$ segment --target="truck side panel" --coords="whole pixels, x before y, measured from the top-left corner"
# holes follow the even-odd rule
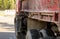
[[[23,7],[22,10],[41,11],[42,10],[43,11],[43,10],[51,10],[51,11],[55,11],[58,10],[59,8],[58,8],[59,4],[58,4],[58,0],[26,0],[22,2],[23,5],[22,6]],[[26,7],[28,7],[26,8]],[[27,8],[29,8],[27,9]]]

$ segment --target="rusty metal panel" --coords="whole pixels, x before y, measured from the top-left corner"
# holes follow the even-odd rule
[[[48,10],[53,11],[57,11],[59,9],[58,5],[59,7],[58,0],[26,0],[22,2],[22,8],[23,6],[22,10],[25,10],[36,11]]]

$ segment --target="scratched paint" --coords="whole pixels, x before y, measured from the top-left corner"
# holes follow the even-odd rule
[[[59,3],[58,0],[28,0],[28,4],[29,10],[55,10],[55,11],[59,9],[58,5],[59,7]],[[27,7],[27,3],[26,6],[24,2],[21,2],[25,5],[22,5]],[[26,7],[25,9],[27,10]],[[23,8],[23,10],[24,10],[24,9]]]

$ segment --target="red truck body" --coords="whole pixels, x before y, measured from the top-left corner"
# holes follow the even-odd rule
[[[16,0],[16,14],[20,12],[20,0]]]
[[[49,22],[53,23],[57,25],[60,32],[60,0],[17,0],[16,7],[17,5],[16,11],[18,14],[23,13],[23,14],[28,13],[27,17],[28,15],[28,18],[36,20],[45,22]],[[30,26],[32,23],[31,21],[31,23]],[[33,23],[35,23],[34,21]],[[42,25],[44,25],[43,23]],[[23,15],[23,17],[24,17],[24,16]],[[37,23],[37,22],[36,21],[36,23]],[[39,24],[39,23],[38,22],[38,24]],[[33,25],[32,24],[32,26],[33,26]],[[35,26],[35,25],[34,24],[34,26]]]
[[[59,0],[22,0],[22,6],[21,4],[22,8],[20,11],[20,0],[17,0],[16,7],[17,5],[17,7],[16,11],[19,12],[21,11],[28,12],[31,14],[27,17],[34,19],[40,20],[41,21],[52,22],[58,25],[59,26],[60,21],[59,23],[60,19],[60,14],[59,10],[60,10],[59,4]]]

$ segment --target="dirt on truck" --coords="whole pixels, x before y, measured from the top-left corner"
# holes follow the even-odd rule
[[[15,19],[14,24],[15,22],[15,31],[17,39],[60,39],[60,7],[59,3],[60,5],[60,0],[16,0],[16,13],[14,21]]]

